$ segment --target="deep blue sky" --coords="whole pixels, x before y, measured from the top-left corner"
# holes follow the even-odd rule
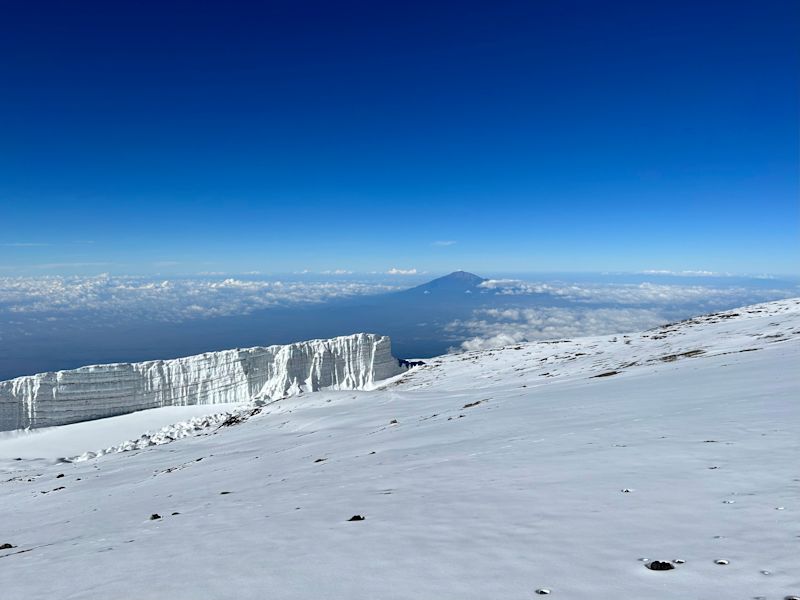
[[[40,2],[2,2],[0,36],[0,275],[85,272],[162,273],[323,270],[384,271],[391,267],[438,271],[707,269],[743,273],[800,271],[798,191],[798,108],[800,81],[800,2],[744,2],[362,2]]]

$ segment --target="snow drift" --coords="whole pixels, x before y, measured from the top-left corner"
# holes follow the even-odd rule
[[[0,382],[0,431],[60,425],[124,414],[140,410],[161,407],[271,400],[304,391],[315,391],[323,388],[342,389],[366,389],[376,381],[394,376],[405,370],[403,364],[392,356],[390,339],[385,336],[362,333],[348,336],[290,344],[213,352],[178,359],[88,366],[72,370],[42,373]]]

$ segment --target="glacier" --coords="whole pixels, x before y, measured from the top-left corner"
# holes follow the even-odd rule
[[[376,382],[400,374],[408,368],[407,363],[392,357],[390,337],[366,333],[281,345],[226,350],[176,359],[97,365],[20,377],[0,382],[0,431],[61,425],[102,418],[158,407],[268,401],[299,393],[327,388],[336,390],[368,389]]]

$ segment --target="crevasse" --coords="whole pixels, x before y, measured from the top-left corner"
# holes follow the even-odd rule
[[[87,366],[72,370],[42,373],[0,382],[0,431],[60,425],[123,414],[163,406],[225,403],[276,399],[303,391],[315,391],[323,388],[342,389],[363,389],[378,381],[401,373],[406,367],[392,356],[390,338],[374,334],[361,333],[325,340],[315,340],[287,345],[228,350],[175,359]]]

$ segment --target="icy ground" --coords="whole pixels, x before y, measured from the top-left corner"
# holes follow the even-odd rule
[[[778,598],[800,593],[800,375],[800,299],[747,307],[637,334],[523,345],[434,359],[374,392],[318,392],[277,402],[256,413],[240,410],[180,440],[139,450],[109,441],[108,427],[137,441],[144,421],[149,429],[191,416],[150,412],[0,438],[0,543],[14,546],[0,551],[0,596],[4,599],[168,598],[416,599],[529,599],[545,588],[553,598],[695,599]],[[58,463],[58,458],[117,446],[106,456]],[[646,567],[653,560],[676,561],[674,570],[654,571]]]

